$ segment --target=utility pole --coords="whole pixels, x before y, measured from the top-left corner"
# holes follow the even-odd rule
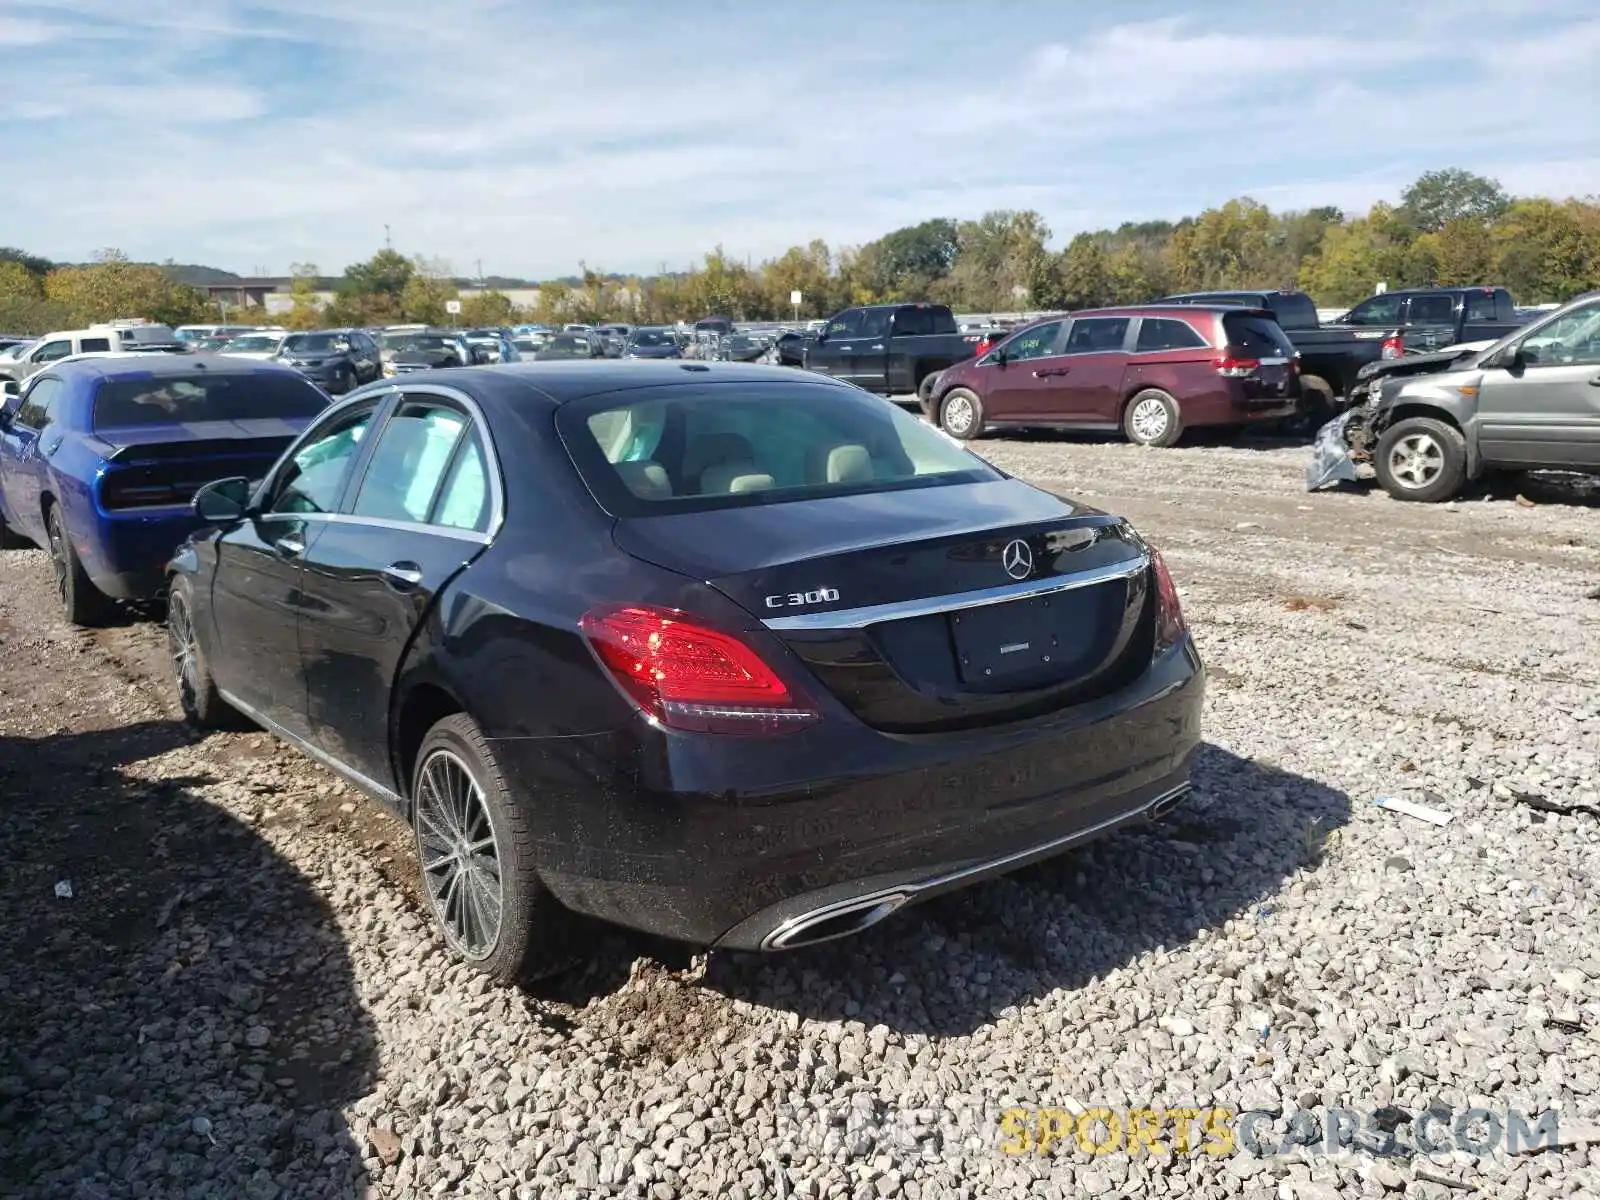
[[[390,225],[386,223],[384,224],[385,234],[385,249],[392,248],[390,232]]]
[[[482,258],[476,260],[477,277],[480,290],[484,287],[484,279],[482,267]]]

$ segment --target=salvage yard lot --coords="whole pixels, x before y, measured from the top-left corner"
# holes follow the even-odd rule
[[[1070,1137],[1050,1154],[1005,1154],[999,1118],[1006,1107],[1221,1107],[1276,1112],[1280,1137],[1294,1109],[1559,1111],[1563,1133],[1600,1126],[1600,605],[1600,496],[1533,484],[1446,507],[1398,504],[1379,494],[1304,494],[1305,449],[1201,446],[1165,451],[1042,437],[985,440],[974,447],[1007,470],[1130,516],[1169,559],[1211,676],[1195,797],[1168,822],[903,913],[856,938],[780,957],[711,956],[607,933],[597,967],[528,992],[494,990],[448,958],[414,896],[408,835],[320,768],[255,732],[196,737],[173,720],[160,626],[142,621],[77,633],[56,617],[44,555],[11,551],[0,564],[0,1193],[31,1197],[453,1195],[939,1196],[965,1193],[1095,1195],[1452,1195],[1447,1179],[1499,1196],[1600,1194],[1600,1144],[1529,1155],[1085,1154]],[[1443,828],[1373,807],[1377,796],[1402,796],[1455,814]]]

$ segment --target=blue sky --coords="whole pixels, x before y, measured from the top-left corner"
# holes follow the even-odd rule
[[[682,268],[714,244],[759,259],[817,236],[850,245],[931,216],[973,217],[991,208],[1038,208],[1061,242],[1081,229],[1186,214],[1244,193],[1278,208],[1330,203],[1362,210],[1433,166],[1461,166],[1496,176],[1517,193],[1600,193],[1600,13],[1591,0],[1425,3],[1082,3],[1077,0],[853,0],[770,5],[738,0],[568,0],[564,3],[414,0],[132,0],[5,1],[0,11],[5,80],[0,92],[0,241],[69,261],[113,245],[134,256],[281,272],[301,260],[333,273],[381,247],[387,222],[397,249],[444,259],[457,271],[539,276],[570,274],[580,259],[606,271]]]

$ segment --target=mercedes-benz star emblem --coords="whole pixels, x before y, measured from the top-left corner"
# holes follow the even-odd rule
[[[1002,555],[1002,565],[1008,575],[1017,580],[1023,580],[1031,574],[1033,567],[1033,558],[1031,550],[1027,543],[1019,538],[1008,543],[1004,548]]]

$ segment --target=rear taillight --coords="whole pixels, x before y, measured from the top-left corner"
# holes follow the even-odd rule
[[[795,731],[820,719],[820,714],[788,687],[755,651],[733,636],[693,623],[678,612],[639,605],[594,610],[582,617],[581,628],[600,661],[632,701],[666,727],[693,733],[771,734]]]
[[[1405,350],[1405,344],[1402,336],[1397,334],[1386,337],[1382,343],[1380,357],[1384,360],[1398,359],[1404,356]]]
[[[1151,554],[1151,567],[1156,589],[1156,652],[1161,653],[1177,644],[1187,635],[1188,627],[1182,612],[1179,597],[1169,571],[1160,553],[1152,549]]]
[[[196,487],[182,482],[165,482],[151,478],[145,471],[108,474],[101,483],[100,492],[101,507],[108,511],[144,507],[185,505],[192,499]]]
[[[1259,359],[1225,354],[1212,361],[1218,375],[1236,378],[1248,377],[1260,369],[1261,364]]]

